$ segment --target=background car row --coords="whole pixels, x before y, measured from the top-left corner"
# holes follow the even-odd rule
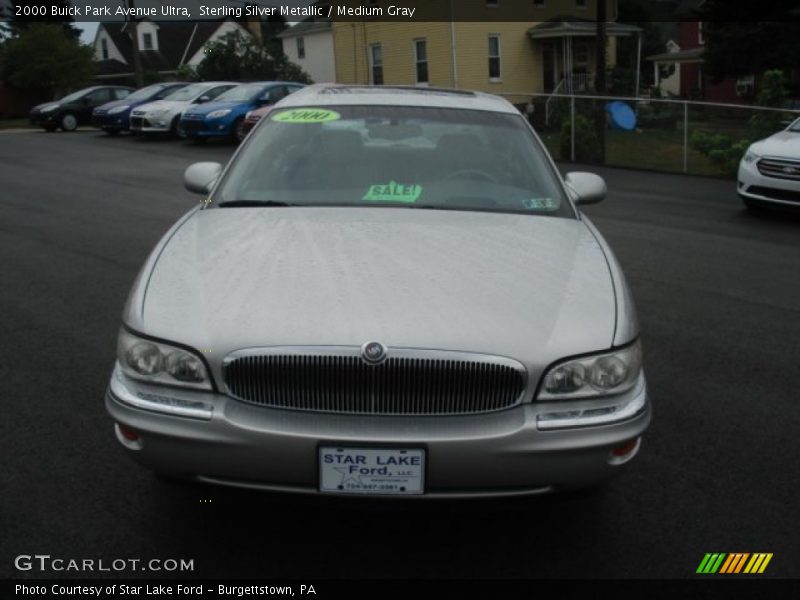
[[[249,112],[273,105],[289,94],[303,87],[302,84],[281,81],[240,83],[223,81],[197,83],[177,82],[158,83],[137,90],[123,86],[95,86],[74,92],[60,100],[39,105],[33,108],[30,114],[30,124],[43,127],[47,131],[74,131],[78,126],[90,124],[112,135],[127,132],[144,135],[160,135],[169,134],[202,142],[212,138],[226,138],[241,142],[257,118],[245,122]]]

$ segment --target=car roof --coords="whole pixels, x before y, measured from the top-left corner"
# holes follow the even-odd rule
[[[503,98],[495,95],[479,92],[430,87],[342,85],[336,84],[314,84],[300,89],[281,101],[281,107],[306,106],[359,105],[407,106],[464,109],[504,113],[519,114],[518,110],[509,102]]]

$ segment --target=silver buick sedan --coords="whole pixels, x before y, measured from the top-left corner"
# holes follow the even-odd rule
[[[185,171],[185,187],[204,196],[158,243],[136,279],[124,310],[115,366],[105,400],[119,441],[133,459],[161,474],[210,483],[277,491],[340,495],[408,496],[429,498],[532,494],[597,485],[613,476],[638,453],[650,414],[634,305],[620,266],[602,236],[577,207],[602,200],[607,190],[601,177],[574,172],[562,179],[534,131],[510,103],[493,95],[440,89],[314,85],[289,96],[260,121],[227,166],[199,162]]]

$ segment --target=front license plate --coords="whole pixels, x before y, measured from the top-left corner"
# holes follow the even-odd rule
[[[425,450],[421,449],[357,448],[347,447],[319,447],[320,476],[320,492],[386,495],[409,495],[422,494],[424,490]]]

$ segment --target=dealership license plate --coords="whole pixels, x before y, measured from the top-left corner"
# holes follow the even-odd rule
[[[410,495],[424,493],[425,451],[422,449],[357,448],[347,447],[320,447],[319,452],[320,474],[320,491],[336,493]]]

